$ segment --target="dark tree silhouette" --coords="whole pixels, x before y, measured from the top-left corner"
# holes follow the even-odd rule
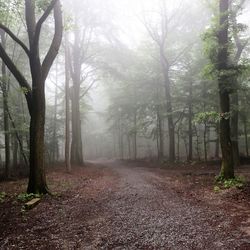
[[[44,135],[45,113],[45,82],[51,67],[58,53],[61,44],[63,28],[62,21],[62,14],[59,0],[52,0],[38,21],[36,21],[35,1],[30,0],[25,0],[25,13],[27,29],[27,33],[29,42],[29,48],[10,30],[4,25],[0,24],[0,28],[6,32],[14,41],[20,45],[28,57],[30,66],[30,71],[32,79],[32,85],[30,85],[28,81],[20,71],[6,52],[1,43],[0,46],[0,57],[17,80],[25,95],[30,116],[30,157],[29,161],[30,165],[30,169],[29,182],[27,192],[30,193],[48,193],[48,188],[46,182],[44,163]],[[50,47],[43,61],[41,63],[39,48],[40,35],[42,26],[50,14],[53,9],[54,11],[54,15],[55,33]]]

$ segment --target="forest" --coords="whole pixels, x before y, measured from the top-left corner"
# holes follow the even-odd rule
[[[0,0],[0,249],[228,249],[250,249],[250,111],[250,0],[32,0]]]

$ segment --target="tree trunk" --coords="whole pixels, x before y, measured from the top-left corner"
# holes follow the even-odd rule
[[[34,74],[33,82],[32,85],[33,85],[32,98],[32,107],[30,115],[31,116],[30,123],[30,170],[28,187],[27,192],[30,193],[48,193],[48,188],[46,182],[45,172],[44,155],[45,150],[44,139],[45,112],[45,100],[44,83],[40,78],[36,79]]]
[[[178,127],[177,132],[177,160],[180,161],[180,130]]]
[[[231,124],[231,137],[233,152],[234,166],[239,166],[240,164],[239,148],[238,141],[238,122],[239,118],[238,105],[238,90],[236,90],[236,92],[232,94],[232,98],[231,99],[233,110],[232,109]],[[237,79],[236,80],[237,82]]]
[[[246,155],[248,158],[249,154],[248,139],[248,137],[247,125],[247,121],[245,118],[243,122],[244,127],[244,131],[245,143]]]
[[[163,149],[164,147],[163,135],[162,122],[162,118],[160,112],[160,108],[158,104],[157,109],[157,122],[158,130],[157,128],[158,134],[157,132],[158,136],[159,145],[158,148],[158,159],[161,160],[163,159],[164,155]]]
[[[73,68],[71,73],[72,75],[73,84],[71,100],[72,102],[72,132],[71,155],[71,163],[73,163],[79,165],[84,165],[83,156],[82,139],[81,128],[80,105],[80,96],[81,74],[81,50],[80,37],[79,31],[76,24],[76,26],[74,34],[73,57]]]
[[[57,114],[58,96],[58,62],[56,62],[56,74],[55,87],[55,91],[54,108],[53,126],[52,147],[52,163],[54,163],[58,161],[58,147],[57,130],[58,130],[57,125]]]
[[[70,153],[70,95],[69,90],[70,92],[69,86],[70,78],[69,59],[69,48],[68,37],[66,33],[65,36],[65,160],[66,170],[69,172],[71,172]]]
[[[6,70],[6,66],[4,62],[2,62],[2,84],[1,84],[3,96],[3,108],[4,128],[5,148],[5,177],[7,180],[10,176],[10,137],[9,124],[8,111],[7,113],[8,107],[8,83]],[[1,32],[1,42],[4,49],[6,49],[6,38],[5,33],[2,29]]]
[[[175,160],[175,128],[173,118],[172,109],[171,92],[170,87],[169,68],[168,63],[166,57],[165,59],[164,49],[162,46],[160,49],[160,54],[161,62],[163,73],[164,79],[165,95],[166,99],[167,119],[168,123],[169,141],[169,160],[170,162],[174,162]]]
[[[217,122],[216,127],[216,135],[217,137],[215,143],[215,159],[219,159],[219,143],[220,145],[219,138],[219,125]]]
[[[205,121],[204,125],[203,138],[204,155],[204,159],[206,163],[208,159],[207,158],[207,128],[208,130],[207,125]]]
[[[198,131],[196,126],[194,126],[195,130],[196,138],[196,151],[199,162],[201,159],[200,153],[199,142],[199,136]]]
[[[18,133],[16,126],[11,114],[10,113],[9,109],[7,107],[6,111],[8,115],[9,119],[9,121],[10,121],[14,131],[15,137],[15,143],[19,143],[20,155],[21,156],[23,157],[21,159],[20,162],[24,162],[26,167],[28,168],[29,166],[28,160],[24,151],[23,147],[22,138]],[[13,158],[13,162],[15,162],[14,157]],[[18,149],[18,146],[17,147]],[[13,164],[14,166],[14,163]]]
[[[133,157],[135,161],[137,158],[137,109],[135,109],[134,112],[134,134],[133,141],[134,151],[134,155]]]
[[[57,54],[61,44],[63,28],[62,21],[62,15],[60,3],[60,0],[52,0],[48,5],[46,9],[38,21],[36,21],[36,5],[35,1],[29,0],[25,0],[25,15],[29,44],[29,48],[5,26],[1,24],[1,29],[5,30],[15,42],[19,44],[26,54],[28,56],[32,81],[32,88],[25,77],[18,69],[13,61],[8,55],[2,45],[0,43],[0,55],[4,62],[7,66],[18,82],[21,88],[25,90],[24,93],[27,103],[30,115],[30,171],[29,182],[27,192],[30,193],[47,193],[48,191],[45,177],[44,160],[44,134],[45,112],[45,94],[44,89],[45,81],[49,73],[51,67]],[[52,42],[50,47],[42,62],[41,62],[39,50],[39,43],[42,26],[45,21],[54,8],[54,18],[55,30]]]
[[[71,163],[79,165],[84,165],[83,158],[82,143],[81,126],[80,112],[79,93],[79,89],[76,85],[73,89],[73,98],[71,99],[72,103],[72,133],[71,152]]]
[[[192,82],[190,82],[189,94],[188,113],[188,128],[189,144],[188,157],[188,161],[192,161],[193,159],[193,128],[192,123],[193,115],[192,98],[193,100],[192,86]]]
[[[228,75],[225,73],[228,69],[228,45],[229,41],[228,36],[229,22],[228,18],[229,6],[229,0],[220,0],[219,21],[220,25],[218,35],[218,80],[220,103],[221,114],[220,127],[220,139],[222,154],[222,161],[221,170],[220,174],[222,178],[227,179],[234,178],[234,169],[233,150],[231,141],[230,136],[230,120],[229,118],[230,110],[229,85],[230,83]]]
[[[124,159],[124,155],[123,140],[123,133],[122,122],[122,118],[120,113],[118,128],[118,135],[119,151],[119,159],[123,159],[122,160]]]
[[[231,100],[233,108],[232,112],[231,125],[231,136],[233,151],[234,166],[240,166],[240,162],[238,136],[239,111],[239,99],[238,92],[239,86],[238,81],[238,77],[237,73],[234,77],[233,75],[232,81],[235,86],[235,91],[232,95],[232,99]],[[232,31],[234,41],[237,49],[235,55],[233,59],[233,64],[236,68],[237,67],[242,54],[245,48],[248,43],[248,41],[246,42],[244,38],[240,38],[239,34],[239,30],[237,20],[237,16],[241,10],[242,6],[243,6],[245,1],[241,1],[236,9],[234,9],[233,4],[234,3],[230,2],[230,19],[232,26],[233,33]]]
[[[128,159],[131,159],[131,149],[130,140],[130,136],[131,135],[127,134],[127,138],[128,150]]]
[[[16,169],[18,164],[18,142],[15,136],[13,134],[13,168]]]

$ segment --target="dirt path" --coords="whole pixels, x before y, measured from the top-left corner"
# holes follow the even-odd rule
[[[56,176],[50,177],[59,192],[62,188],[72,191],[66,191],[59,197],[54,198],[46,197],[40,205],[24,215],[12,217],[6,212],[0,222],[6,223],[4,230],[0,230],[0,243],[1,249],[214,249],[250,249],[250,238],[242,228],[244,221],[235,221],[235,216],[232,211],[226,211],[208,202],[204,202],[196,198],[192,199],[184,195],[185,190],[180,193],[175,187],[176,179],[162,170],[128,166],[111,162],[105,162],[84,170],[80,170],[70,178],[71,182],[66,178],[55,181]]]

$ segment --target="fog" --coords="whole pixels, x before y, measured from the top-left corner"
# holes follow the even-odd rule
[[[216,51],[216,32],[218,20],[218,2],[210,0],[179,1],[165,0],[77,0],[73,1],[63,0],[62,5],[64,27],[61,47],[46,80],[46,121],[45,132],[46,158],[47,162],[62,161],[65,157],[65,138],[68,131],[72,162],[78,163],[99,158],[112,159],[154,159],[183,161],[188,160],[203,160],[216,159],[221,156],[219,140],[218,121],[212,116],[221,112],[218,97],[219,91],[215,72],[213,68]],[[237,75],[239,97],[238,108],[238,134],[239,150],[241,155],[248,155],[248,117],[246,113],[249,105],[247,101],[249,90],[249,39],[250,7],[248,1],[231,1],[230,5],[229,40],[229,53],[230,63],[243,70]],[[24,97],[20,93],[16,78],[10,75],[12,82],[9,95],[12,100],[20,100],[15,103],[11,100],[10,105],[22,107],[22,111],[12,108],[13,116],[21,112],[25,121],[25,129],[20,130],[22,139],[28,137],[29,117]],[[54,20],[51,14],[42,27],[40,42],[40,56],[43,61],[54,34]],[[14,25],[10,25],[23,41],[27,43],[24,7],[21,3],[19,8],[10,9],[15,15]],[[28,68],[29,63],[24,57],[24,53],[10,41],[7,48],[28,80],[33,80]],[[37,16],[41,17],[45,5],[40,1],[37,8]],[[68,91],[69,97],[68,116],[65,109]],[[26,151],[30,142],[23,140],[23,145]],[[239,52],[239,59],[235,63],[234,58]],[[67,120],[69,124],[69,131],[65,126]],[[2,159],[5,151],[1,151]],[[66,85],[68,80],[68,90]]]
[[[114,129],[116,121],[112,121],[111,111],[116,105],[121,114],[124,106],[130,105],[126,100],[121,103],[116,98],[126,98],[126,95],[131,95],[138,89],[142,96],[136,97],[140,100],[137,104],[150,105],[152,98],[147,92],[159,87],[164,81],[161,77],[157,47],[151,32],[160,33],[164,21],[166,26],[166,54],[173,63],[169,70],[174,102],[173,111],[177,129],[180,134],[176,135],[178,158],[184,160],[188,158],[188,132],[185,123],[185,118],[179,117],[186,114],[185,105],[185,89],[180,91],[181,86],[186,84],[185,76],[192,67],[196,67],[197,60],[204,64],[194,70],[195,75],[193,81],[198,83],[196,87],[204,81],[203,70],[206,66],[206,56],[204,49],[203,35],[211,25],[215,7],[214,1],[130,1],[123,1],[98,1],[74,1],[81,16],[78,24],[80,30],[81,22],[85,25],[84,21],[85,7],[88,6],[88,15],[94,15],[97,26],[93,28],[93,32],[89,47],[93,46],[93,52],[95,62],[90,64],[90,68],[95,67],[98,80],[90,90],[84,101],[88,108],[81,114],[82,128],[83,152],[85,160],[99,158],[123,158],[127,159],[138,158],[156,158],[159,154],[159,139],[156,134],[157,126],[154,114],[145,114],[138,129],[131,124],[131,114],[126,113],[122,114],[122,127]],[[203,145],[204,125],[193,122],[197,142],[193,141],[194,158],[216,158],[217,136],[212,124],[206,133],[206,153]],[[168,127],[165,114],[163,114],[163,147],[163,155],[168,158],[169,147],[168,138]],[[247,25],[249,21],[249,9],[247,5],[238,16],[238,21]],[[205,100],[202,109],[197,108],[197,113],[214,110],[217,106],[207,105]],[[202,94],[202,85],[197,93],[201,99],[206,97]],[[249,37],[249,28],[242,33],[244,37]],[[133,139],[133,130],[138,130],[137,139]],[[87,81],[82,83],[83,89],[91,83]],[[122,89],[131,87],[136,89],[127,92]],[[72,7],[72,3],[65,1],[64,4]],[[136,156],[131,152],[135,150],[135,142],[137,149]],[[146,112],[141,110],[139,106],[137,112]],[[184,97],[183,101],[177,99]],[[139,68],[140,72],[134,72]],[[69,11],[69,16],[73,14]]]

